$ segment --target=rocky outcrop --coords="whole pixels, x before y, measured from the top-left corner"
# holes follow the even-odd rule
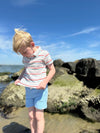
[[[66,113],[72,110],[75,110],[76,109],[78,104],[79,104],[79,96],[81,92],[83,89],[84,88],[85,90],[85,87],[83,87],[83,83],[78,81],[77,78],[74,77],[74,76],[66,74],[63,75],[59,77],[55,80],[53,85],[49,87],[48,103],[48,106],[47,111],[52,112]]]
[[[11,77],[13,80],[16,80],[20,75],[24,69],[23,67],[21,70],[13,74]]]
[[[56,79],[58,77],[64,74],[67,74],[67,69],[62,67],[57,67],[56,65],[55,70],[56,68],[56,72],[54,76],[51,80],[50,82],[49,80],[49,85],[52,85]]]
[[[96,60],[91,58],[87,58],[89,59],[83,59],[79,60],[79,61],[76,65],[76,70],[74,71],[78,74],[76,75],[80,75],[85,77],[89,76],[87,77],[94,76],[95,76],[95,68]],[[90,76],[90,74],[91,74],[91,75]]]
[[[90,120],[95,121],[99,121],[100,123],[100,95],[99,94],[97,95],[91,94],[93,95],[89,95],[84,98],[80,100],[80,107],[82,108],[80,108],[83,113],[84,116]],[[94,93],[93,91],[92,93]]]
[[[8,82],[12,81],[12,78],[8,75],[12,74],[9,72],[0,72],[0,82]]]
[[[62,67],[62,66],[64,62],[60,59],[56,60],[53,62],[55,67]]]
[[[0,105],[4,106],[13,107],[13,106],[18,107],[23,107],[25,104],[25,91],[24,87],[20,86],[16,86],[14,83],[10,83],[12,84],[9,84],[5,90],[3,92],[0,97]]]
[[[0,72],[0,76],[8,75],[12,74],[9,72]]]
[[[74,75],[65,74],[57,78],[54,82],[52,86],[50,86],[49,91],[48,102],[48,106],[47,111],[52,112],[66,113],[69,112],[75,112],[79,114],[79,116],[86,118],[89,120],[94,121],[100,121],[100,90],[98,89],[92,90],[94,89],[90,89],[85,86],[83,86],[83,82],[78,82],[80,81],[76,79]]]
[[[90,130],[83,130],[78,133],[100,133],[100,129],[92,130],[94,129]]]
[[[78,79],[79,80],[84,82],[84,86],[85,85],[89,88],[95,88],[100,85],[100,60],[97,60],[93,58],[87,58],[85,59],[81,59],[74,62],[64,62],[60,60],[55,60],[55,66],[59,65],[57,66],[61,67],[66,68],[66,71],[70,74],[75,74]]]
[[[74,71],[78,74],[76,75],[80,75],[86,77],[100,77],[100,61],[95,60],[97,59],[90,58],[86,58],[88,59],[83,59],[79,60],[79,61],[76,65],[76,70]]]
[[[79,60],[77,64],[76,65],[76,71],[75,69],[76,76],[78,79],[84,82],[84,85],[88,85],[86,86],[90,88],[96,88],[99,84],[100,86],[100,61],[95,60],[97,59],[90,58],[86,58],[88,59],[83,59]]]
[[[71,74],[75,73],[76,63],[74,62],[67,62],[63,63],[62,67],[67,68],[68,68],[68,73]]]
[[[3,75],[1,76],[0,77],[0,82],[10,82],[12,79],[8,76],[10,75]]]

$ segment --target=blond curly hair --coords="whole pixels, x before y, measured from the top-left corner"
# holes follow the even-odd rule
[[[32,38],[30,34],[30,33],[24,31],[19,29],[15,29],[15,34],[13,38],[13,50],[17,53],[19,53],[20,48],[26,47],[30,46],[30,42],[33,42]]]

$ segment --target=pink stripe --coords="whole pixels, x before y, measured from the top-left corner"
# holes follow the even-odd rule
[[[29,63],[36,63],[41,62],[43,61],[32,61]]]
[[[31,81],[38,81],[46,78],[47,77],[39,79],[35,79],[31,80],[33,79],[28,79],[25,77],[24,77],[26,80]]]
[[[49,53],[45,56],[46,58],[49,54]]]
[[[27,68],[31,68],[36,69],[45,68],[45,66],[41,67],[25,67]]]
[[[52,59],[47,62],[45,63],[48,64],[51,60],[52,62]]]
[[[43,55],[37,55],[40,56],[45,56]]]
[[[49,54],[49,53],[44,57],[44,61],[45,59]]]
[[[45,73],[47,72],[44,72],[40,73],[26,73],[24,74],[31,75],[40,75],[44,73]]]
[[[34,87],[34,88],[39,86],[33,86],[21,83],[22,82],[18,82],[21,84],[29,87]]]

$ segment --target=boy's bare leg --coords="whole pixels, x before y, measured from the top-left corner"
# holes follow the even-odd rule
[[[30,107],[28,108],[29,112],[29,116],[30,122],[31,133],[36,133],[37,126],[35,114],[35,108],[34,107]]]
[[[37,132],[35,133],[43,133],[44,129],[45,120],[44,119],[44,110],[40,110],[36,109],[36,114],[35,112],[37,123]]]

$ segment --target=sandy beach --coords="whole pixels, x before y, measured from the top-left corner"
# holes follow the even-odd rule
[[[100,123],[99,122],[93,123],[91,122],[87,122],[87,121],[80,118],[79,117],[68,114],[62,114],[64,115],[57,114],[53,114],[45,112],[45,129],[44,133],[68,133],[66,132],[71,133],[79,133],[80,131],[85,130],[94,131],[95,129],[99,129],[100,125]],[[28,109],[24,107],[25,108],[21,108],[15,111],[14,111],[8,115],[8,119],[3,119],[5,118],[0,117],[0,133],[19,133],[21,126],[24,130],[24,128],[30,128],[29,123],[28,113]],[[7,125],[11,124],[13,122],[19,125],[19,127],[17,128],[13,127],[13,129],[11,126],[7,127]],[[4,131],[1,130],[3,129]]]

